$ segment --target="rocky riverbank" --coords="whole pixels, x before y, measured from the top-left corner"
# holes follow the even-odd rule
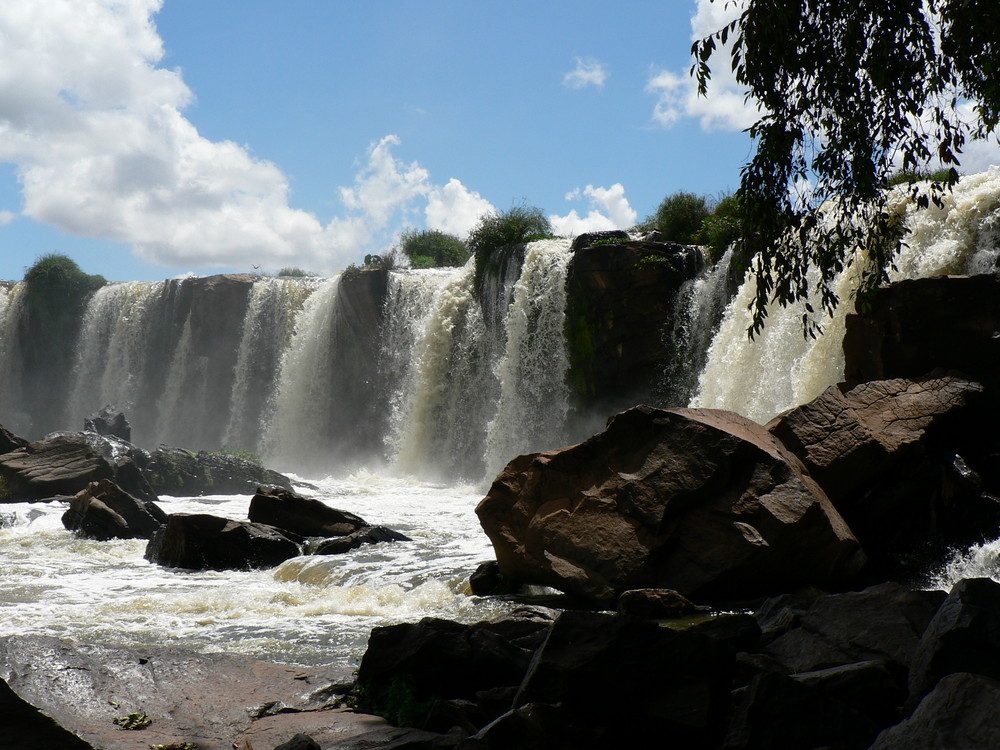
[[[846,343],[849,381],[762,426],[726,411],[637,407],[613,416],[606,430],[574,447],[515,458],[496,479],[478,511],[498,555],[492,576],[479,577],[510,592],[522,584],[543,584],[573,595],[565,610],[528,606],[489,621],[468,625],[432,618],[374,629],[356,678],[232,659],[232,668],[255,677],[232,677],[199,665],[216,658],[146,653],[27,638],[4,639],[0,672],[5,681],[5,712],[24,733],[56,731],[53,747],[146,747],[359,748],[608,748],[612,747],[751,748],[984,748],[1000,743],[1000,723],[991,707],[1000,690],[1000,584],[984,577],[961,580],[949,591],[924,590],[919,574],[950,548],[1000,536],[1000,394],[997,390],[1000,274],[976,279],[932,279],[886,288],[866,315],[851,322]],[[952,294],[963,298],[951,325],[940,319]],[[192,673],[189,689],[182,678],[161,679],[173,663]],[[145,728],[118,729],[135,712],[150,720]],[[102,688],[95,678],[120,673],[120,686]],[[912,325],[929,317],[937,322],[915,332]],[[9,456],[27,450],[11,437]],[[32,649],[47,656],[34,664]]]

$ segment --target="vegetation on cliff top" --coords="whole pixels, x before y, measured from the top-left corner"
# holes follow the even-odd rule
[[[457,236],[433,229],[423,230],[410,229],[400,235],[398,246],[399,251],[409,259],[411,268],[452,267],[464,265],[471,254],[465,243]]]

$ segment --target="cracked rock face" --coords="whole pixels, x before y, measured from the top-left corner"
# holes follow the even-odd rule
[[[607,606],[626,590],[638,588],[669,588],[691,597],[737,598],[811,583],[829,585],[850,578],[865,562],[856,540],[817,484],[803,471],[800,463],[763,427],[735,413],[715,410],[636,407],[613,417],[605,431],[574,447],[520,457],[508,464],[476,511],[493,544],[502,573],[514,579],[548,585]]]

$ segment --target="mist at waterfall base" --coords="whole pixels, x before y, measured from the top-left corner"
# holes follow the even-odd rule
[[[414,542],[373,545],[339,556],[293,559],[272,570],[204,572],[160,568],[143,560],[144,541],[97,542],[77,538],[61,527],[62,502],[0,506],[0,558],[5,586],[0,598],[0,634],[37,633],[112,643],[181,645],[207,651],[234,651],[290,663],[357,663],[372,626],[436,616],[469,622],[515,607],[514,602],[468,595],[468,575],[493,552],[473,513],[485,487],[509,459],[520,453],[553,448],[581,439],[566,382],[569,360],[564,333],[569,242],[550,240],[531,243],[522,257],[506,256],[480,289],[473,263],[459,269],[389,272],[378,346],[364,336],[348,279],[258,278],[252,286],[228,372],[211,371],[195,313],[177,322],[180,281],[109,284],[91,297],[81,325],[71,383],[53,411],[62,414],[58,425],[39,425],[19,407],[16,337],[24,284],[0,286],[0,424],[32,439],[51,429],[79,429],[86,415],[109,403],[123,407],[132,422],[134,442],[148,449],[164,443],[191,448],[243,448],[259,452],[269,466],[292,473],[300,492],[406,533]],[[822,322],[825,333],[813,341],[802,336],[800,308],[771,310],[763,336],[747,340],[752,279],[728,299],[728,256],[680,290],[679,316],[668,335],[676,356],[655,389],[663,406],[691,405],[733,409],[761,422],[814,396],[843,377],[841,342],[848,303]],[[917,210],[899,201],[911,232],[893,278],[995,270],[1000,214],[1000,170],[965,177],[942,209]],[[165,512],[203,512],[246,519],[249,496],[161,497]],[[997,576],[989,550],[962,550],[931,581],[942,586],[971,569]],[[850,266],[837,282],[841,298],[848,301],[855,272]]]

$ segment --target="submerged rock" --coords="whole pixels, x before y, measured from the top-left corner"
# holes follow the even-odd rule
[[[412,541],[410,538],[399,532],[384,526],[368,526],[342,537],[320,540],[309,548],[310,554],[323,555],[341,554],[365,545],[389,542]]]
[[[160,526],[166,522],[167,514],[151,501],[142,501],[130,495],[111,481],[106,479],[91,483],[73,498],[69,508],[62,516],[63,525],[69,530],[77,532],[81,536],[104,541],[115,538],[129,539],[134,538],[151,539]]]
[[[516,580],[553,586],[603,606],[612,606],[622,592],[637,588],[671,588],[688,597],[740,599],[808,584],[843,585],[862,568],[865,558],[851,532],[822,491],[778,441],[761,426],[731,412],[695,409],[658,410],[644,405],[611,417],[605,431],[574,447],[515,458],[497,478],[476,512],[494,547],[502,574]]]

